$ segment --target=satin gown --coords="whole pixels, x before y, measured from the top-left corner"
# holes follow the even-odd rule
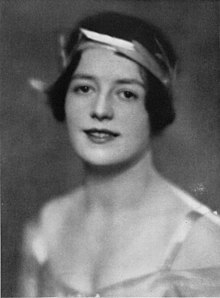
[[[81,292],[71,287],[68,283],[68,275],[71,275],[71,271],[61,273],[53,263],[54,261],[53,257],[48,253],[49,249],[48,245],[53,245],[53,241],[48,244],[47,237],[54,235],[54,243],[58,237],[62,223],[60,217],[62,213],[60,208],[49,208],[53,213],[53,220],[49,221],[50,211],[47,215],[47,226],[42,220],[34,223],[29,223],[26,227],[25,231],[22,269],[19,281],[19,296],[26,297],[108,297],[110,296],[119,297],[199,297],[203,296],[210,297],[215,296],[220,296],[220,217],[209,209],[184,192],[172,186],[174,192],[191,206],[191,210],[179,224],[168,246],[164,248],[165,257],[164,262],[160,269],[154,272],[116,283],[100,289],[94,293]],[[52,224],[55,217],[57,224]],[[63,254],[61,258],[68,257]]]

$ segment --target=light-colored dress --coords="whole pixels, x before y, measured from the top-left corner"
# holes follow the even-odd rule
[[[120,282],[98,290],[98,293],[83,293],[71,287],[68,283],[67,275],[72,275],[69,270],[66,274],[65,270],[57,270],[59,261],[54,259],[50,254],[50,246],[56,245],[56,241],[60,241],[59,234],[62,229],[62,215],[68,207],[68,203],[64,200],[63,202],[51,202],[49,206],[45,207],[39,220],[34,223],[28,224],[25,231],[24,260],[22,267],[22,272],[19,282],[19,286],[20,296],[25,297],[110,297],[199,297],[203,296],[210,297],[214,296],[216,297],[220,296],[220,218],[208,208],[200,203],[184,192],[173,186],[173,191],[191,206],[191,210],[179,224],[168,246],[164,248],[165,257],[165,261],[159,270],[154,272],[131,279]],[[57,254],[62,258],[66,258],[65,254]]]

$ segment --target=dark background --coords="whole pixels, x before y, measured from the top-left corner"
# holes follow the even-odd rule
[[[154,141],[155,162],[159,170],[168,178],[214,209],[220,209],[220,111],[219,88],[219,42],[218,38],[219,12],[219,1],[178,1],[164,0],[158,1],[110,0],[1,0],[1,81],[2,159],[2,296],[15,296],[16,277],[19,266],[19,253],[21,242],[22,229],[25,222],[35,215],[46,201],[73,188],[79,183],[82,171],[80,163],[72,151],[69,143],[65,126],[55,122],[45,102],[44,96],[31,88],[28,82],[29,78],[40,78],[49,83],[55,79],[59,68],[57,38],[60,32],[64,32],[70,28],[83,16],[99,11],[108,10],[121,11],[146,18],[162,28],[170,38],[180,58],[180,65],[175,88],[175,105],[177,113],[177,120],[163,135]]]

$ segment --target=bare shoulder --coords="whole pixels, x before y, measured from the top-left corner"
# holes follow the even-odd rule
[[[159,174],[158,176],[159,176],[158,182],[156,186],[157,190],[160,194],[160,201],[165,204],[166,207],[170,206],[170,210],[174,211],[176,217],[179,221],[186,216],[189,212],[193,211],[197,211],[199,210],[204,213],[210,210],[191,195],[191,194],[184,190],[179,186],[170,181]]]
[[[213,267],[220,266],[220,217],[206,206],[202,204],[196,202],[196,203],[191,210],[190,214],[195,217],[184,241],[182,245],[181,249],[175,262],[175,269],[195,269]],[[185,221],[185,225],[189,224],[187,221],[189,217],[186,217]],[[197,208],[195,208],[197,204]]]
[[[204,253],[204,257],[207,259],[208,257],[211,261],[212,257],[215,264],[218,259],[218,264],[220,267],[220,218],[217,214],[213,213],[210,209],[210,211],[202,215],[197,221],[194,225],[188,238],[188,245],[192,242],[196,244],[199,248],[200,246],[200,251]]]
[[[174,200],[176,200],[181,207],[182,209],[184,205],[185,206],[184,210],[185,209],[189,211],[193,210],[204,209],[207,211],[207,210],[206,206],[201,203],[196,199],[189,193],[185,190],[184,190],[180,187],[176,185],[170,181],[164,179],[164,184],[166,187],[170,196],[172,196]]]
[[[183,269],[200,268],[216,266],[220,266],[220,217],[207,206],[200,202],[188,193],[166,180],[167,193],[173,198],[173,203],[175,200],[179,203],[176,208],[177,224],[177,237],[176,241],[183,241],[180,239],[184,239],[179,252],[177,256],[173,267],[176,269]]]
[[[40,211],[38,216],[27,223],[24,229],[23,249],[25,254],[32,255],[41,263],[47,260],[48,254],[48,249],[51,243],[55,244],[59,234],[63,227],[66,218],[71,211],[73,217],[75,211],[76,213],[82,196],[81,194],[82,192],[80,187],[72,192],[62,196],[53,199],[46,203]]]

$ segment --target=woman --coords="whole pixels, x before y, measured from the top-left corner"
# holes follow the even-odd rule
[[[173,122],[175,114],[172,103],[172,82],[174,78],[176,58],[170,46],[154,27],[136,18],[114,13],[105,13],[84,19],[72,33],[65,49],[63,72],[56,82],[47,90],[48,101],[57,120],[66,121],[71,142],[84,167],[84,179],[82,185],[71,193],[48,203],[42,210],[38,219],[27,226],[25,237],[23,271],[20,283],[22,296],[71,296],[75,297],[96,296],[217,296],[220,292],[220,220],[209,209],[160,176],[152,163],[151,140]]]

